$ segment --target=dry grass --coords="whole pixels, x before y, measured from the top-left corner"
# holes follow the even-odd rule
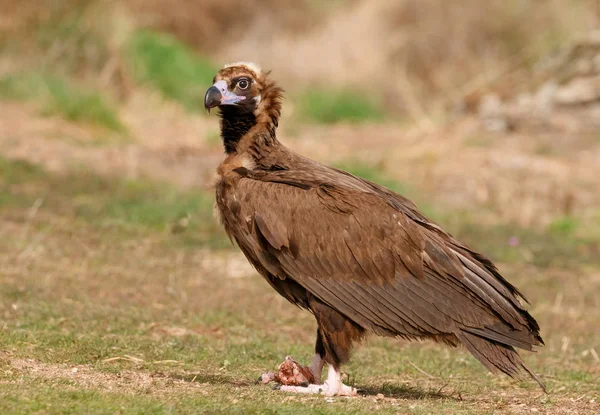
[[[557,0],[541,2],[496,0],[483,4],[475,0],[466,0],[451,2],[404,0],[406,1],[349,2],[326,21],[301,35],[281,35],[259,36],[252,32],[235,41],[220,55],[226,60],[239,56],[254,58],[280,73],[289,74],[290,78],[307,80],[320,83],[351,84],[382,91],[388,104],[418,120],[428,116],[433,108],[441,109],[459,104],[464,93],[479,88],[518,68],[526,68],[547,53],[598,26],[598,4],[594,1],[580,1],[567,3]],[[265,29],[260,25],[254,31],[261,34]]]
[[[217,51],[225,45],[236,42],[247,35],[250,30],[269,22],[266,32],[272,34],[279,32],[297,33],[310,27],[312,22],[318,15],[311,13],[308,0],[252,0],[248,1],[230,0],[186,1],[175,4],[158,0],[127,0],[127,7],[135,15],[139,26],[164,31],[172,34],[206,53]]]
[[[122,47],[134,29],[149,28],[170,33],[217,61],[255,60],[287,80],[285,86],[294,91],[299,85],[314,84],[369,90],[377,89],[388,108],[430,126],[450,107],[460,106],[465,95],[481,89],[518,69],[526,72],[542,57],[599,25],[599,10],[596,0],[579,0],[567,3],[560,0],[532,1],[496,0],[482,4],[474,0],[464,0],[448,3],[432,0],[336,1],[326,7],[310,1],[221,1],[181,2],[92,0],[50,1],[47,8],[36,7],[37,2],[29,0],[24,2],[7,1],[0,26],[0,34],[9,49],[18,48],[19,53],[38,63],[41,55],[44,65],[65,67],[92,82],[126,95],[132,85],[124,60],[126,52]],[[9,47],[19,38],[18,46]]]

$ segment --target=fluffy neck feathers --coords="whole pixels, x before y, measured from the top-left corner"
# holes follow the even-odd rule
[[[275,148],[280,144],[276,136],[276,132],[281,112],[281,105],[282,89],[267,78],[264,78],[260,101],[253,111],[245,111],[241,108],[233,106],[222,106],[221,111],[221,133],[225,150],[227,154],[248,152],[256,161],[264,158]]]

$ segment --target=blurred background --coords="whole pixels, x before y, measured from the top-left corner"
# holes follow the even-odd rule
[[[161,361],[179,362],[175,369],[160,368],[169,376],[202,367],[225,376],[253,376],[255,368],[273,364],[287,353],[276,345],[283,340],[309,356],[313,321],[282,302],[251,269],[212,219],[213,194],[208,186],[223,155],[217,117],[204,114],[203,95],[217,70],[229,61],[253,61],[271,74],[286,91],[279,138],[289,147],[308,156],[385,185],[413,199],[427,215],[501,264],[502,271],[533,300],[533,314],[539,317],[548,352],[531,365],[566,384],[565,400],[600,374],[599,300],[600,288],[600,5],[599,0],[327,0],[3,0],[0,9],[0,216],[1,316],[9,333],[0,344],[7,352],[3,363],[16,373],[29,373],[25,357],[43,365],[93,364],[101,373],[134,368],[146,374]],[[276,316],[249,312],[258,299],[277,308]],[[363,383],[380,382],[358,365],[353,369]],[[241,358],[233,352],[249,353],[248,337],[263,354]],[[223,290],[222,278],[231,278],[237,294]],[[373,343],[370,348],[387,347],[385,343]],[[258,329],[266,338],[253,337]]]

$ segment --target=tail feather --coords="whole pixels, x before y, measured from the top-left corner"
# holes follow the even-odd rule
[[[488,339],[496,341],[499,343],[530,351],[533,351],[534,346],[540,346],[544,344],[540,336],[525,330],[514,330],[503,324],[497,324],[492,326],[487,326],[484,328],[474,328],[470,327],[461,329],[472,334]]]
[[[461,343],[489,370],[495,374],[501,372],[512,378],[518,378],[522,369],[537,382],[544,392],[547,392],[546,387],[536,374],[531,371],[525,364],[515,349],[511,346],[464,331],[460,331],[457,336]]]

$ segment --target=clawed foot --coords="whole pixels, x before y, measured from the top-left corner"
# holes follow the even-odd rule
[[[356,396],[357,392],[356,388],[351,387],[340,382],[331,386],[326,382],[320,385],[312,384],[305,386],[300,386],[280,385],[278,389],[285,392],[313,394],[323,394],[326,396]]]

